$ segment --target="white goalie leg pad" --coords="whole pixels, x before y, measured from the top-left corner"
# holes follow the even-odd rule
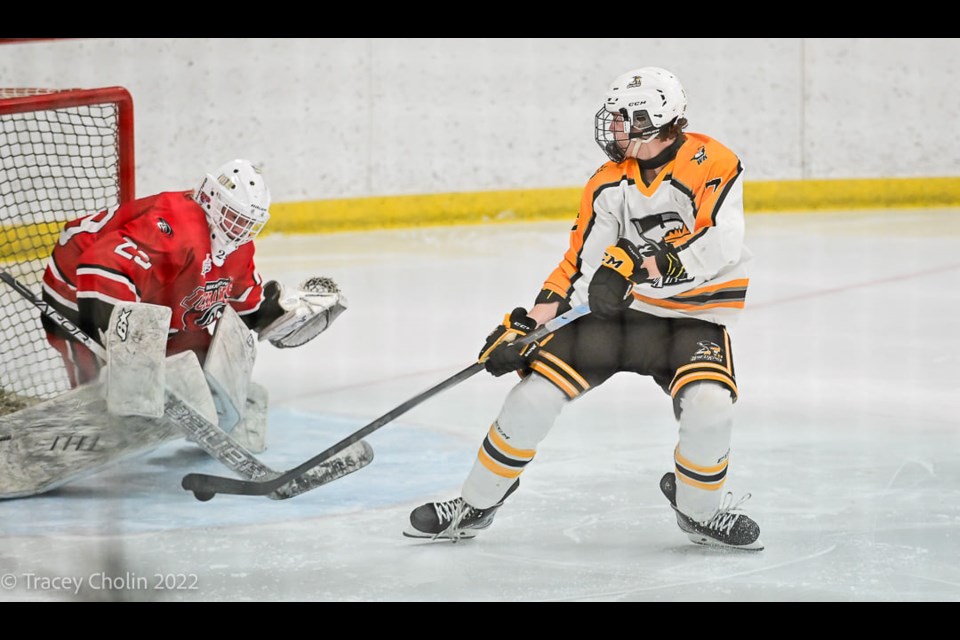
[[[473,467],[463,486],[461,495],[467,503],[478,508],[486,508],[498,503],[533,458],[538,444],[548,434],[568,400],[567,396],[554,385],[534,372],[514,387],[508,395],[498,417],[483,440]]]
[[[310,341],[326,330],[347,307],[347,300],[334,281],[325,277],[313,277],[302,282],[299,288],[288,291],[285,287],[282,288],[279,304],[286,312],[260,332],[260,340],[269,340],[272,345],[279,348],[288,348],[300,346]]]
[[[44,493],[68,483],[98,472],[118,462],[147,453],[165,443],[184,437],[183,428],[167,417],[156,418],[139,415],[120,415],[107,410],[106,379],[86,385],[82,385],[62,395],[7,415],[0,417],[0,498],[20,498]],[[217,411],[202,369],[195,353],[188,351],[160,361],[167,374],[168,390],[211,422],[217,422]]]
[[[207,379],[195,353],[191,351],[186,351],[167,358],[166,362],[168,390],[206,419],[213,424],[217,424],[219,413],[213,395],[207,383]]]
[[[712,382],[694,382],[683,389],[680,401],[679,440],[675,453],[675,469],[677,477],[677,506],[680,511],[698,522],[702,522],[712,517],[719,505],[726,476],[733,420],[733,401],[728,387]]]
[[[266,449],[268,390],[263,386],[251,381],[247,397],[243,418],[233,431],[232,435],[235,441],[252,453],[263,453]]]
[[[123,416],[108,412],[103,381],[80,386],[62,395],[0,418],[0,498],[18,498],[41,494],[92,474],[121,461],[147,453],[163,444],[183,437],[182,431],[172,421],[134,415]]]
[[[159,418],[164,413],[164,392],[166,379],[164,363],[171,311],[168,307],[143,303],[119,303],[114,308],[104,340],[107,353],[107,363],[103,377],[108,412],[121,416],[141,416]]]
[[[220,418],[217,422],[224,431],[231,432],[242,419],[246,403],[252,370],[255,362],[257,345],[252,331],[247,327],[234,309],[228,305],[217,323],[213,338],[205,360],[204,371],[208,383],[213,393]]]

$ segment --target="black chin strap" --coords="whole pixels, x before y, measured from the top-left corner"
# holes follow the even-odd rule
[[[652,170],[664,165],[674,159],[685,139],[681,133],[671,145],[652,158],[643,160],[637,159],[639,167],[644,170]]]

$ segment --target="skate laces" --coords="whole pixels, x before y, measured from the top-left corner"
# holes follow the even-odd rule
[[[734,525],[742,514],[735,512],[740,506],[750,498],[752,494],[748,493],[743,496],[738,500],[734,502],[732,493],[727,492],[723,497],[717,511],[711,519],[707,522],[705,526],[710,529],[729,535]]]
[[[434,508],[438,517],[438,520],[441,524],[445,521],[453,521],[456,515],[460,510],[463,502],[462,498],[455,498],[455,499],[442,502],[434,503]]]
[[[450,537],[454,542],[463,534],[460,525],[464,518],[471,512],[473,508],[466,504],[461,497],[451,500],[439,503],[435,503],[434,507],[441,525],[444,521],[449,521],[449,524],[432,537],[435,539],[444,535]]]

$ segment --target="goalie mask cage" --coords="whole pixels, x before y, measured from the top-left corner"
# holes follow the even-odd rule
[[[133,108],[131,95],[122,86],[96,89],[0,89],[0,266],[40,296],[43,271],[64,223],[79,216],[114,207],[135,197],[134,167]],[[0,284],[0,414],[16,408],[18,403],[53,397],[69,389],[69,383],[59,354],[47,343],[37,309],[4,284]]]

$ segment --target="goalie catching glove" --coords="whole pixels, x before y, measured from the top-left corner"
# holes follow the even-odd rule
[[[537,328],[537,323],[534,319],[528,316],[525,308],[517,307],[509,314],[505,316],[503,322],[488,335],[485,344],[478,357],[478,362],[483,363],[487,371],[497,377],[509,372],[526,369],[539,349],[539,344],[535,341],[519,347],[511,343]]]
[[[280,282],[270,281],[264,287],[265,300],[277,305],[283,313],[259,332],[259,339],[268,341],[277,348],[288,348],[301,346],[326,330],[347,307],[347,301],[334,281],[325,277],[311,277],[301,283],[299,288],[287,291]]]

